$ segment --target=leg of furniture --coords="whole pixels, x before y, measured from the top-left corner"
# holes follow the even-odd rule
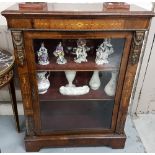
[[[15,118],[17,131],[20,132],[19,120],[18,115],[17,105],[16,98],[15,89],[14,85],[13,78],[12,78],[9,84],[9,89],[12,102],[12,107],[14,115]]]

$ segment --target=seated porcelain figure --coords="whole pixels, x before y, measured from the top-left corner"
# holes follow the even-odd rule
[[[49,61],[48,52],[44,45],[44,43],[42,43],[40,48],[38,52],[37,51],[38,59],[38,63],[41,65],[45,65],[49,64]]]
[[[79,39],[77,42],[77,48],[74,48],[76,56],[74,59],[74,60],[76,63],[87,62],[88,61],[87,58],[87,51],[91,50],[86,46],[86,40]]]
[[[56,49],[53,54],[57,57],[58,57],[57,60],[58,65],[59,64],[63,64],[67,63],[67,61],[64,57],[65,54],[64,53],[63,47],[61,41],[56,48]]]
[[[96,54],[96,59],[95,60],[96,64],[100,65],[109,63],[109,59],[108,61],[109,55],[112,55],[110,54],[114,53],[114,51],[111,42],[110,44],[110,39],[105,39],[105,40],[99,47],[96,51],[97,51]]]

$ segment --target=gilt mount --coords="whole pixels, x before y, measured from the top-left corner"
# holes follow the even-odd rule
[[[139,60],[139,57],[141,49],[142,46],[145,33],[144,31],[135,31],[133,38],[132,44],[131,47],[131,51],[130,55],[129,60],[132,65],[137,64]]]
[[[24,58],[25,60],[24,55],[24,49],[23,40],[22,31],[12,31],[12,37],[15,50],[16,48],[16,53],[18,61],[18,64],[21,66],[25,65],[24,64]]]

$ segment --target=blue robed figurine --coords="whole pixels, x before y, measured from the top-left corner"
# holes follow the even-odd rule
[[[53,53],[57,58],[58,56],[57,61],[58,64],[63,64],[67,63],[67,61],[64,57],[65,54],[64,53],[63,47],[61,41],[57,46],[55,51]]]
[[[48,52],[44,45],[44,43],[42,43],[40,48],[38,52],[37,51],[38,59],[38,63],[41,65],[45,65],[49,64],[49,61]]]

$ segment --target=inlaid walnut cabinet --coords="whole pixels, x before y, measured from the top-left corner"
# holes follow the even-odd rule
[[[56,147],[99,146],[109,146],[113,148],[123,148],[125,144],[126,138],[124,131],[124,127],[132,88],[143,41],[145,34],[149,27],[150,21],[154,14],[150,11],[146,11],[138,7],[131,5],[129,11],[114,10],[108,11],[104,10],[103,4],[60,4],[48,4],[47,8],[43,10],[20,10],[17,4],[2,12],[2,15],[6,17],[9,29],[11,30],[16,60],[19,76],[26,122],[26,128],[25,145],[27,151],[38,151],[44,147]],[[68,82],[65,75],[65,70],[73,70],[77,72],[73,82],[76,87],[86,85],[90,88],[89,92],[84,95],[63,95],[59,92],[59,88],[66,85]],[[114,51],[108,58],[109,63],[99,65],[95,63],[96,53],[99,46],[108,39]],[[87,52],[87,62],[76,63],[74,60],[75,56],[73,49],[77,47],[77,39],[81,39],[86,41],[86,46],[90,49]],[[45,94],[38,94],[37,71],[44,71],[50,73],[49,81],[51,86]],[[43,42],[48,51],[50,63],[47,65],[38,65],[37,52],[42,44]],[[57,64],[56,58],[53,53],[60,41],[61,42],[65,53],[65,57],[67,60],[67,64]],[[99,73],[100,86],[96,91],[90,87],[89,82],[95,70]],[[111,91],[115,92],[113,96],[105,89],[117,72],[117,76],[113,81],[114,83]]]

